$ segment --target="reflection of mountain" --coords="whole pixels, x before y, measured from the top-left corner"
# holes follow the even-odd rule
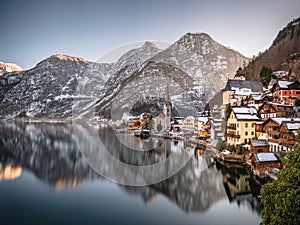
[[[0,161],[0,181],[3,180],[11,180],[16,179],[21,176],[22,172],[22,167],[18,166],[16,166],[9,164],[2,164]]]
[[[73,186],[81,182],[86,179],[91,179],[99,177],[88,165],[84,160],[78,150],[75,142],[72,137],[72,127],[67,124],[60,125],[30,124],[6,124],[0,124],[0,154],[2,162],[11,163],[15,165],[19,165],[33,172],[36,176],[50,184],[61,188],[65,186]]]
[[[39,178],[49,184],[55,186],[58,191],[67,187],[74,187],[83,182],[102,179],[86,162],[76,144],[76,136],[74,132],[76,128],[69,124],[18,124],[0,123],[0,159],[1,165],[13,165],[14,168],[21,168],[29,170]],[[212,160],[208,154],[201,154],[196,160],[193,156],[181,170],[169,179],[159,183],[148,186],[139,187],[119,186],[131,194],[140,196],[148,203],[155,200],[156,195],[162,194],[183,210],[187,212],[195,211],[200,212],[207,210],[214,204],[220,200],[226,198],[226,193],[230,199],[236,199],[240,192],[245,193],[234,188],[229,181],[234,180],[239,185],[246,182],[243,187],[249,187],[248,174],[243,172],[243,168],[239,168],[235,166],[223,165],[217,164],[217,169],[214,164],[211,165]],[[120,160],[124,162],[150,165],[163,159],[165,152],[146,151],[134,156],[129,149],[124,148],[122,149],[112,136],[112,132],[100,130],[99,132],[102,140],[107,143],[111,143],[110,153]],[[175,145],[167,139],[166,152],[170,153],[179,151],[180,144]],[[223,182],[224,182],[234,190],[230,192],[226,192]],[[81,127],[80,134],[88,133],[85,128]],[[106,161],[102,161],[102,164],[109,169],[111,168]],[[239,177],[235,174],[242,172]],[[259,210],[256,206],[252,210]],[[246,202],[251,200],[249,197]]]

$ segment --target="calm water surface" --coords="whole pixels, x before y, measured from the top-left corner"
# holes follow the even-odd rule
[[[1,123],[0,128],[0,210],[1,224],[173,224],[259,224],[261,217],[260,207],[256,197],[259,193],[259,184],[248,172],[248,168],[239,164],[225,164],[220,162],[212,161],[209,154],[191,154],[191,158],[179,172],[165,181],[147,186],[137,187],[120,185],[105,179],[91,168],[79,148],[76,133],[74,126],[66,124],[23,124]],[[111,129],[105,128],[98,128],[98,135],[109,148],[109,152],[120,161],[136,165],[144,164],[149,165],[164,160],[173,153],[182,149],[190,152],[194,150],[193,146],[179,142],[175,143],[169,140],[153,139],[144,141],[132,136],[124,135],[120,138],[129,142],[138,148],[142,148],[157,145],[156,151],[141,151],[136,154],[132,155],[130,150],[120,144]],[[87,128],[80,127],[80,133],[87,134]],[[105,162],[101,162],[105,167],[110,168]]]

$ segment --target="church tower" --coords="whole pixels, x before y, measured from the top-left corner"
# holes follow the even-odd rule
[[[166,93],[166,98],[165,98],[163,110],[165,122],[165,128],[166,130],[170,130],[171,114],[171,104],[169,94],[169,89],[167,84]]]

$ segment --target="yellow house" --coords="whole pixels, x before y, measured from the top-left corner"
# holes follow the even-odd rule
[[[227,118],[226,127],[226,140],[228,144],[232,145],[236,145],[249,143],[251,139],[256,137],[255,130],[255,125],[260,119],[257,114],[257,110],[255,108],[249,107],[232,107]]]

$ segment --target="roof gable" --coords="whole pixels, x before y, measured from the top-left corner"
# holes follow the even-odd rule
[[[226,87],[225,85],[224,91],[230,91],[234,89],[234,88],[238,88],[240,89],[245,88],[249,89],[253,92],[263,92],[263,84],[260,82],[251,81],[241,80],[237,80],[229,79],[227,82]]]

